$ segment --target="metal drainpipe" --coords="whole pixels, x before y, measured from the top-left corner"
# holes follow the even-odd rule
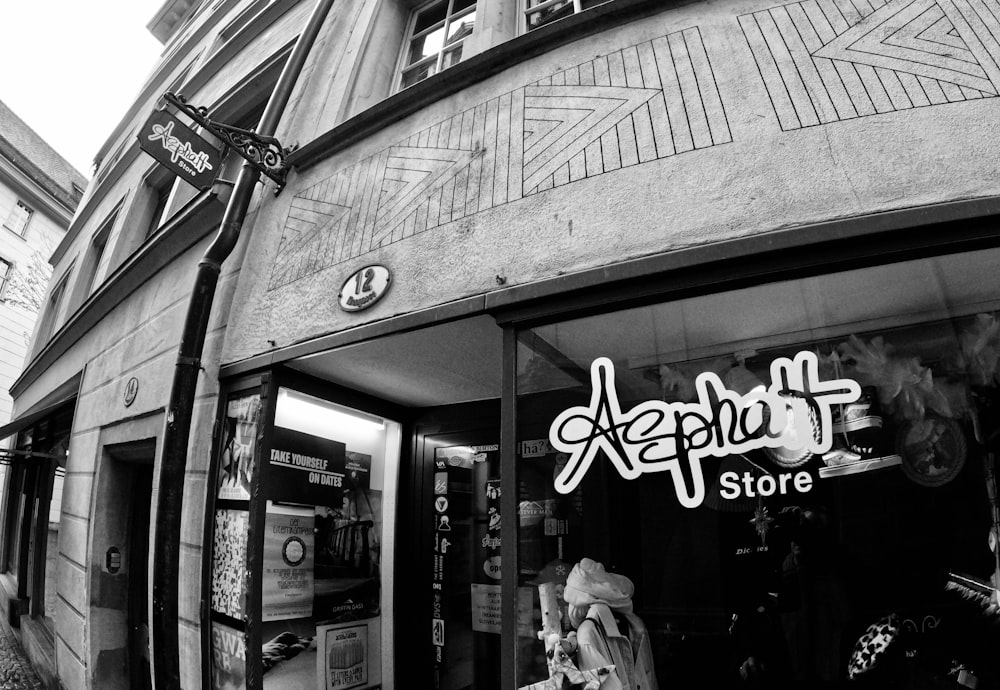
[[[156,690],[175,690],[180,688],[178,597],[180,540],[182,517],[184,481],[193,407],[207,328],[221,266],[236,244],[260,174],[248,163],[244,163],[233,189],[216,236],[199,263],[180,343],[174,374],[163,442],[163,452],[160,466],[153,567],[153,653],[155,684]],[[334,1],[318,0],[281,73],[256,130],[259,135],[273,136],[307,56]]]

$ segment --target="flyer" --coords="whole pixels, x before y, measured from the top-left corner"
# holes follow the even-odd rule
[[[319,677],[323,679],[322,687],[326,690],[345,690],[353,688],[362,689],[379,685],[381,681],[380,617],[366,620],[317,627],[317,634],[319,642],[317,659]]]
[[[501,634],[501,610],[500,585],[489,585],[472,583],[471,588],[471,613],[472,617],[471,626],[473,631]]]
[[[262,590],[262,621],[269,621],[308,617],[312,615],[314,588],[313,576],[314,560],[314,509],[295,506],[269,505],[265,520]]]
[[[249,515],[248,511],[232,510],[215,510],[214,542],[212,552],[211,606],[212,610],[237,620],[242,620],[246,611],[246,586],[247,534],[249,527]]]
[[[219,472],[218,498],[225,500],[248,500],[250,496],[250,481],[255,468],[255,458],[256,436],[260,405],[260,399],[258,394],[228,400],[224,429],[223,444]]]
[[[211,625],[212,667],[211,681],[213,690],[242,690],[246,683],[246,650],[244,633],[235,629],[213,621]]]

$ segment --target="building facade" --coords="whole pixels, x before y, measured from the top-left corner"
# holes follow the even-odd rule
[[[86,179],[55,151],[5,104],[0,102],[0,239],[0,426],[11,421],[14,405],[9,389],[20,374],[29,350],[29,342],[42,308],[52,269],[48,259],[64,236],[87,183]],[[5,486],[14,487],[16,482],[23,481],[23,473],[12,469],[30,461],[28,456],[13,448],[12,438],[0,441],[0,475]],[[40,513],[34,538],[50,544],[54,553],[58,532],[59,515]],[[2,584],[8,596],[13,593],[13,580],[5,580]],[[20,500],[6,491],[3,506]],[[62,479],[53,477],[53,491],[59,492]],[[51,608],[54,592],[55,587],[43,605]]]
[[[475,0],[327,2],[170,0],[149,26],[166,48],[147,85],[100,153],[98,172],[53,260],[55,270],[29,364],[14,386],[16,420],[0,429],[33,459],[14,465],[4,514],[5,606],[48,677],[66,687],[158,687],[538,689],[591,680],[609,687],[848,687],[1000,687],[996,658],[1000,515],[995,483],[1000,372],[997,95],[1000,88],[1000,6],[990,0],[835,0],[659,3],[646,0]],[[198,189],[146,154],[151,143],[194,166],[198,147],[170,137],[188,125],[213,145],[212,122],[253,130],[263,115],[287,153],[287,176],[258,183],[231,253],[218,257],[250,174],[231,148],[213,158],[214,179]],[[45,511],[61,515],[56,557],[48,558],[36,534]],[[169,510],[179,507],[179,544],[168,550]],[[206,269],[219,272],[206,300],[195,283]],[[200,368],[195,389],[177,387],[183,368]],[[178,465],[176,420],[191,412]],[[175,580],[176,621],[159,585]],[[51,488],[58,467],[66,474],[60,499]],[[158,111],[178,121],[146,129]],[[51,614],[38,603],[55,589]]]
[[[0,363],[0,424],[10,421],[13,403],[8,390],[21,371],[36,317],[42,306],[42,299],[51,274],[48,257],[58,244],[86,187],[86,179],[58,154],[35,132],[4,104],[0,102],[0,148],[3,177],[0,181],[0,215],[4,231],[0,253],[0,321],[3,325],[3,357]]]

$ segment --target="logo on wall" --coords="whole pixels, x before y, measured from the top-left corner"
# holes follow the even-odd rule
[[[591,367],[592,394],[589,405],[569,408],[557,416],[550,427],[549,439],[553,447],[570,455],[568,461],[554,482],[559,493],[571,493],[579,484],[601,450],[624,479],[634,479],[645,473],[669,471],[680,504],[691,509],[700,506],[706,495],[701,463],[703,457],[724,457],[757,449],[802,450],[821,455],[832,447],[832,407],[856,401],[862,392],[858,383],[850,379],[819,380],[817,355],[801,351],[793,359],[777,358],[771,364],[771,387],[759,387],[743,395],[729,390],[715,372],[702,372],[695,381],[697,396],[695,403],[647,401],[623,412],[615,388],[613,363],[607,358],[596,358]],[[690,487],[681,469],[686,463],[690,471]]]
[[[128,407],[135,401],[137,395],[139,383],[137,377],[132,377],[127,381],[123,397],[124,406]]]
[[[214,181],[221,164],[221,158],[218,150],[175,117],[166,111],[154,111],[137,135],[140,148],[191,185],[201,190],[207,189]]]

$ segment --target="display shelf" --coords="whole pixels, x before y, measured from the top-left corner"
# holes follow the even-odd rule
[[[821,468],[818,473],[821,478],[825,478],[843,476],[866,472],[890,467],[902,464],[902,458],[898,455],[887,456],[856,461],[849,463]]]

